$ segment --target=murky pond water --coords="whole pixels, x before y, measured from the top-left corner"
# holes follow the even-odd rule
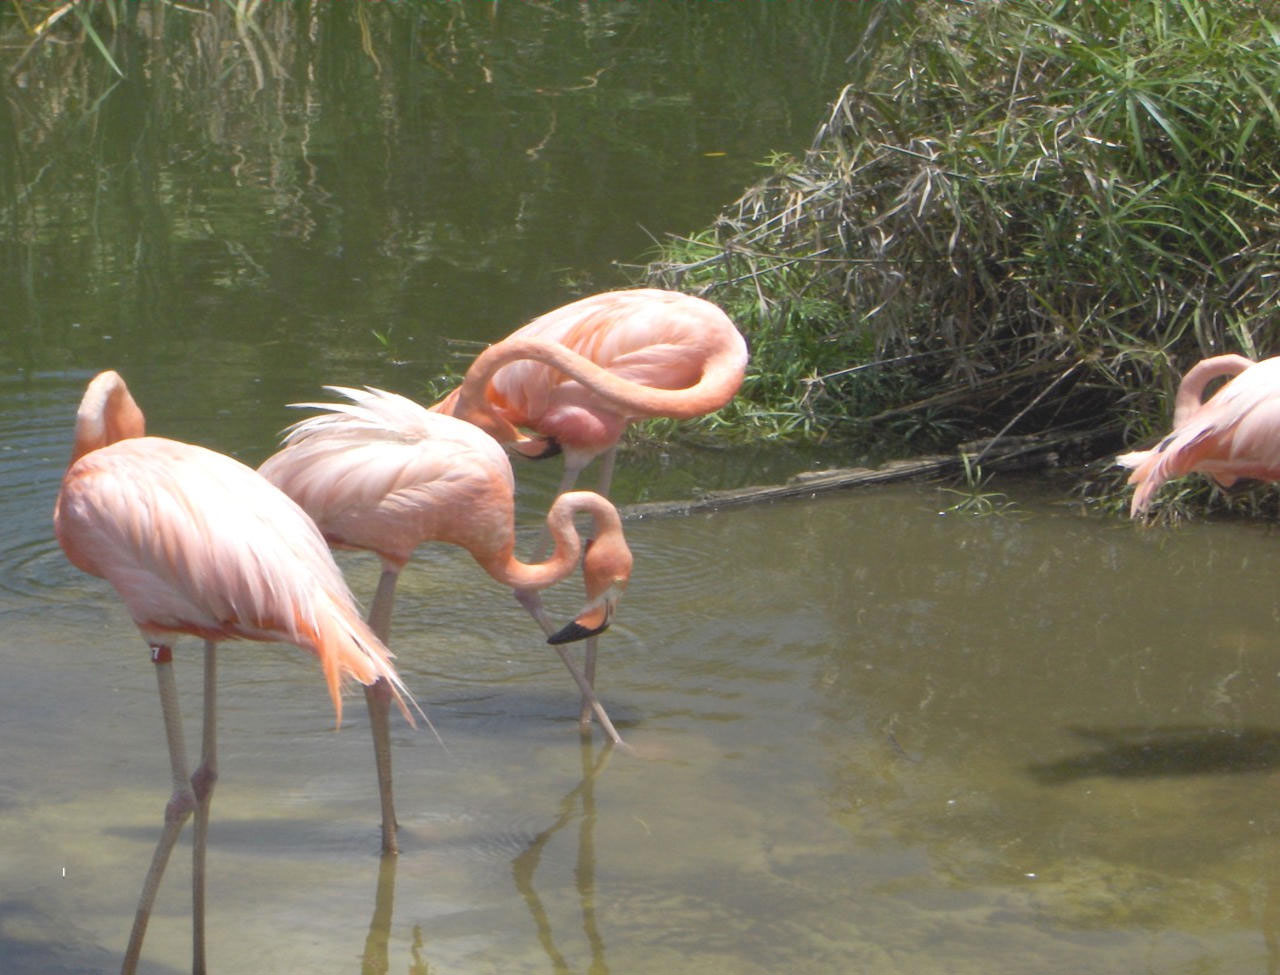
[[[1150,530],[1061,503],[1055,487],[1029,480],[1001,485],[1015,506],[989,518],[948,511],[957,498],[930,485],[880,488],[714,514],[627,523],[637,566],[617,624],[601,642],[601,696],[638,756],[580,741],[572,682],[511,599],[459,551],[428,547],[403,576],[393,636],[403,674],[446,741],[397,723],[394,738],[403,855],[380,862],[374,777],[364,711],[355,697],[338,732],[314,661],[290,647],[228,644],[221,653],[220,782],[214,799],[209,864],[209,957],[214,970],[243,972],[990,973],[1280,972],[1279,603],[1267,581],[1280,566],[1280,540],[1270,525],[1210,524]],[[612,263],[637,260],[649,233],[702,226],[771,148],[800,149],[853,34],[833,6],[796,30],[769,5],[722,5],[718,23],[699,5],[427,5],[408,29],[409,5],[321,5],[301,28],[277,5],[254,42],[289,79],[258,92],[244,63],[223,75],[200,59],[236,46],[224,20],[211,15],[189,64],[176,44],[161,67],[127,45],[116,54],[151,64],[146,84],[114,81],[93,54],[28,67],[0,115],[0,302],[0,886],[0,971],[25,975],[117,969],[168,791],[168,763],[147,651],[113,592],[65,563],[49,524],[79,394],[97,368],[121,368],[158,433],[213,446],[255,464],[270,452],[291,401],[317,398],[321,383],[372,383],[415,395],[452,358],[446,338],[493,339],[554,304],[623,281]],[[846,457],[634,445],[622,460],[616,494],[625,501],[689,496],[703,489],[780,480],[802,464]],[[180,972],[190,967],[189,839],[171,862],[144,948],[144,972]],[[530,545],[559,469],[521,464],[520,519]],[[191,745],[198,716],[199,648],[188,640],[176,657]],[[370,557],[342,555],[354,591],[367,601],[378,569]],[[558,614],[576,602],[569,590],[549,598]]]
[[[602,641],[602,696],[639,757],[579,743],[571,683],[516,608],[452,551],[433,551],[406,573],[397,629],[403,674],[427,706],[449,749],[401,725],[395,736],[404,854],[379,877],[376,800],[364,717],[356,704],[335,734],[318,673],[296,650],[231,644],[223,652],[222,770],[211,835],[210,944],[215,967],[232,971],[633,972],[1258,972],[1275,970],[1280,815],[1274,802],[1280,735],[1273,718],[1280,665],[1276,600],[1251,582],[1280,568],[1280,541],[1270,529],[1235,524],[1146,531],[1055,504],[1029,483],[1015,486],[1016,513],[982,519],[942,512],[952,498],[929,487],[885,488],[705,516],[629,523],[638,570],[619,626]],[[104,587],[78,577],[47,542],[13,547],[6,573],[0,848],[6,885],[2,949],[21,972],[107,968],[121,949],[168,785],[151,669],[128,620]],[[187,865],[176,856],[146,945],[149,971],[183,970],[189,949]],[[198,707],[198,647],[178,659],[189,713]],[[361,557],[346,560],[356,591],[368,593],[376,567]]]

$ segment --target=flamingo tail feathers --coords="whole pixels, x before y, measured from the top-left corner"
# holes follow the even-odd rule
[[[328,613],[323,612],[314,620],[297,619],[297,626],[319,657],[338,723],[342,716],[342,686],[345,678],[350,677],[365,685],[371,685],[380,679],[385,680],[400,711],[410,725],[416,728],[415,711],[438,736],[425,712],[412,696],[392,664],[393,655],[359,616],[335,606]]]

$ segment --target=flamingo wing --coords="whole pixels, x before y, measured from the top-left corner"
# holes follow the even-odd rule
[[[138,625],[147,631],[200,633],[214,639],[233,637],[308,643],[303,631],[314,631],[319,599],[351,604],[345,585],[318,532],[298,507],[243,465],[223,455],[193,445],[148,437],[122,441],[86,455],[69,470],[55,516],[56,530],[74,564],[109,581],[116,587]]]
[[[434,413],[408,399],[382,390],[326,387],[348,398],[351,402],[297,404],[325,411],[294,424],[286,433],[284,448],[261,466],[260,473],[303,506],[332,543],[374,551],[397,566],[403,566],[418,543],[433,539],[468,545],[468,535],[486,523],[485,514],[500,521],[508,520],[515,486],[509,462],[499,443],[475,426],[446,415]]]
[[[745,343],[730,320],[717,306],[688,295],[651,289],[638,289],[593,295],[547,313],[513,333],[511,339],[536,338],[564,345],[619,377],[654,389],[685,389],[700,379],[705,362],[724,345],[741,345],[744,368],[746,359]],[[551,366],[529,359],[506,364],[494,375],[491,386],[498,399],[508,401],[527,416],[539,416],[546,408],[546,399],[558,385],[580,390],[578,383]]]
[[[367,685],[385,677],[408,721],[412,699],[390,662],[391,655],[364,624],[341,575],[315,525],[297,505],[245,465],[211,450],[162,438],[142,437],[123,440],[85,454],[66,472],[55,511],[55,532],[70,561],[83,571],[108,579],[149,641],[163,642],[168,634],[185,633],[216,641],[231,638],[288,642],[310,650],[319,656],[339,723],[342,679],[349,676]]]

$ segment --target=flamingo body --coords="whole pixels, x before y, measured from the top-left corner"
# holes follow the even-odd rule
[[[344,588],[318,534],[279,491],[263,491],[246,467],[212,451],[159,437],[129,439],[85,456],[70,470],[56,509],[56,533],[70,561],[85,572],[105,578],[117,590],[139,628],[152,642],[185,633],[217,641],[232,639],[284,641],[318,648],[319,617],[350,608],[332,595]],[[351,675],[367,683],[376,678],[371,660],[358,654],[345,664]],[[298,563],[318,565],[317,584],[297,579],[286,567]],[[250,548],[245,539],[260,543]]]
[[[717,411],[731,400],[744,380],[749,353],[744,338],[726,314],[709,301],[677,292],[654,289],[610,291],[586,297],[544,314],[482,352],[472,363],[460,385],[431,409],[467,420],[526,457],[535,458],[564,453],[564,469],[557,493],[562,495],[575,485],[582,469],[602,454],[597,491],[609,495],[617,444],[631,420],[650,417],[686,419]],[[589,636],[586,648],[586,685],[593,681],[596,641]],[[598,704],[585,691],[580,722],[585,730]]]
[[[615,446],[630,421],[651,416],[685,419],[712,412],[728,403],[742,383],[748,359],[746,342],[727,315],[714,304],[684,293],[651,289],[635,289],[595,294],[546,313],[489,348],[472,364],[462,385],[432,409],[467,419],[531,456],[545,449],[548,442],[564,451],[568,467],[578,470],[597,455]],[[521,426],[535,431],[544,442],[533,446],[517,431]]]
[[[583,567],[589,597],[625,587],[632,563],[617,512],[606,500],[590,492],[573,492],[556,500],[547,521],[557,546],[550,560],[532,566],[515,559],[514,479],[505,452],[493,438],[469,423],[428,410],[406,398],[381,390],[328,387],[352,402],[300,404],[326,411],[293,425],[286,435],[284,448],[261,465],[260,473],[300,504],[333,545],[376,551],[388,569],[401,570],[419,543],[440,541],[464,547],[493,578],[518,590],[541,590],[561,580],[576,568],[582,545],[572,523],[574,512],[587,511],[594,517],[598,533]]]
[[[217,642],[232,639],[288,642],[312,651],[320,659],[337,717],[341,718],[341,683],[348,677],[368,685],[383,676],[390,681],[404,710],[407,694],[390,661],[390,654],[364,623],[322,537],[301,508],[245,465],[205,448],[163,438],[142,436],[140,411],[134,435],[87,449],[77,441],[77,456],[66,472],[54,513],[55,533],[72,565],[110,581],[149,643],[164,643],[181,633]],[[117,373],[104,373],[92,382],[85,401],[129,395]]]
[[[260,473],[294,499],[313,518],[331,545],[375,552],[390,566],[402,569],[419,543],[435,539],[471,550],[482,564],[501,552],[514,537],[514,481],[502,446],[476,427],[429,411],[403,397],[378,390],[350,390],[328,387],[352,399],[350,404],[297,404],[327,411],[292,426],[286,436],[284,448],[261,465]]]
[[[617,601],[629,578],[632,560],[616,509],[603,498],[589,492],[575,492],[558,497],[546,520],[556,544],[552,557],[542,564],[524,564],[515,557],[514,479],[505,451],[481,428],[447,415],[434,413],[399,395],[372,388],[326,387],[350,402],[297,404],[323,411],[288,428],[282,449],[262,464],[259,473],[297,501],[312,516],[331,545],[377,552],[384,566],[369,618],[376,634],[387,639],[397,578],[417,545],[432,540],[463,546],[493,578],[516,589],[517,596],[548,634],[565,664],[615,737],[611,722],[588,685],[557,644],[597,635],[610,624]],[[566,577],[576,566],[583,547],[572,521],[576,511],[591,512],[600,534],[582,561],[588,604],[570,624],[555,632],[542,609],[536,592]],[[390,853],[398,849],[391,783],[391,755],[385,701],[377,685],[367,695],[382,805],[383,850]]]
[[[1254,363],[1234,355],[1219,364],[1209,359],[1189,372],[1180,394],[1174,429],[1152,449],[1122,454],[1116,462],[1133,469],[1128,482],[1137,486],[1131,505],[1132,516],[1143,514],[1157,489],[1168,480],[1196,471],[1209,475],[1225,487],[1242,478],[1280,480],[1280,356]],[[1199,407],[1196,403],[1208,380],[1218,375],[1235,376]]]

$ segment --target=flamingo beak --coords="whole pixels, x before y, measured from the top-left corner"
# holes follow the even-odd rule
[[[583,625],[576,620],[571,622],[558,631],[547,638],[547,643],[554,646],[575,642],[597,635],[608,628],[608,621],[594,628]]]
[[[526,437],[510,445],[512,450],[527,459],[536,460],[546,459],[558,455],[562,452],[561,444],[553,438],[543,437]]]
[[[593,601],[572,621],[547,638],[547,643],[551,645],[560,645],[589,638],[605,631],[611,624],[621,592],[620,586],[613,586],[600,597]]]

